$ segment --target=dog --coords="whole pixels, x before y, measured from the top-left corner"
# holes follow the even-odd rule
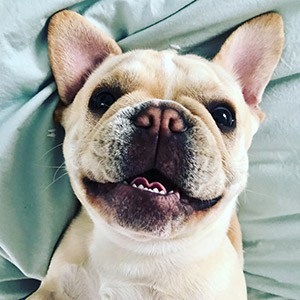
[[[47,274],[40,287],[29,299],[206,299],[247,299],[246,285],[243,273],[243,257],[241,231],[236,212],[237,198],[246,185],[248,170],[247,151],[264,115],[259,106],[263,92],[280,58],[284,42],[283,21],[278,13],[270,13],[259,16],[238,27],[227,39],[216,56],[210,61],[195,55],[180,55],[175,51],[136,50],[124,53],[113,39],[95,27],[79,14],[69,11],[61,11],[51,18],[48,37],[50,61],[61,101],[56,114],[65,130],[63,149],[66,166],[74,192],[82,205],[78,216],[73,220],[54,254]]]

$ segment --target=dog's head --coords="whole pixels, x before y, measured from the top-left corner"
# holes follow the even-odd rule
[[[139,50],[123,53],[115,41],[74,12],[64,11],[55,15],[51,20],[49,28],[49,50],[51,64],[63,105],[59,109],[60,119],[65,130],[64,153],[67,167],[75,193],[89,212],[95,222],[104,222],[115,228],[147,236],[170,237],[193,228],[210,224],[226,213],[229,219],[238,194],[245,186],[248,168],[247,150],[263,116],[258,106],[263,92],[279,59],[283,45],[283,25],[279,15],[272,13],[255,18],[238,28],[228,39],[212,62],[193,55],[179,55],[173,51]]]

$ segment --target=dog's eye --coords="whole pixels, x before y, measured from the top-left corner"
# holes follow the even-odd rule
[[[95,91],[90,98],[88,106],[91,112],[103,114],[116,100],[116,98],[115,94],[107,90],[98,90],[100,91]]]
[[[235,118],[234,114],[230,108],[221,105],[216,107],[211,111],[211,114],[216,123],[220,129],[227,129],[234,128],[235,126]]]

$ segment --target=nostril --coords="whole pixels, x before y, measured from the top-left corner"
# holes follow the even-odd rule
[[[173,133],[182,133],[186,131],[188,127],[184,118],[178,111],[172,108],[167,108],[169,109],[165,109],[162,116],[162,128]]]
[[[145,129],[151,129],[150,132],[153,133],[159,133],[159,130],[163,134],[182,133],[186,131],[189,127],[187,123],[188,123],[185,117],[181,112],[174,108],[168,107],[157,107],[151,106],[146,109],[139,112],[132,120],[133,124],[137,127]]]
[[[146,127],[149,128],[152,126],[153,126],[154,122],[154,118],[151,114],[148,119],[148,124],[150,124]]]
[[[142,128],[149,129],[149,128],[158,129],[160,121],[161,113],[161,109],[157,107],[150,107],[147,109],[142,111],[134,118],[133,122],[135,126]]]
[[[135,120],[133,122],[135,126],[143,128],[150,128],[153,124],[153,117],[148,115],[140,114],[142,115],[137,116]]]
[[[188,127],[185,123],[181,118],[176,118],[178,119],[171,118],[169,122],[169,129],[174,133],[181,133],[185,132],[188,128]]]

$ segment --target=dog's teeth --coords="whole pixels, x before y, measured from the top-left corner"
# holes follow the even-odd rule
[[[144,185],[143,184],[139,184],[138,187],[136,184],[132,184],[132,187],[147,191],[154,193],[160,194],[162,195],[166,195],[166,192],[162,190],[161,191],[157,188],[152,189],[150,188],[144,187]],[[129,184],[125,181],[123,183]],[[168,193],[170,193],[174,192],[172,191],[170,192]]]
[[[171,192],[170,190],[168,194],[173,194],[174,192],[172,189]]]

